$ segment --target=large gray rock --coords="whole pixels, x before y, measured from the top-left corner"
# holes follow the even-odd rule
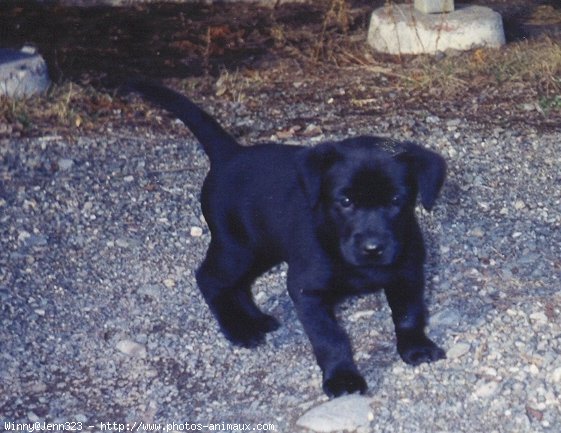
[[[0,49],[0,95],[5,95],[16,98],[28,97],[34,94],[44,92],[49,86],[49,81],[46,64],[43,58],[31,47],[25,47],[21,50],[5,49]]]
[[[392,54],[409,54],[434,53],[448,49],[465,50],[483,46],[490,47],[499,47],[505,43],[505,39],[501,15],[487,7],[475,6],[456,5],[456,10],[449,13],[427,14],[418,10],[410,4],[390,4],[374,11],[371,18],[367,41],[377,51]]]
[[[354,431],[359,428],[366,428],[373,419],[373,414],[370,406],[372,399],[364,396],[353,394],[333,399],[311,409],[302,416],[297,422],[298,425],[317,432],[325,433],[344,430],[347,431]]]

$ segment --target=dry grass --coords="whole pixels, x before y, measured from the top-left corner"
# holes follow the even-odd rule
[[[121,100],[106,92],[98,91],[90,87],[81,86],[70,81],[59,85],[52,85],[43,96],[16,100],[0,96],[0,135],[15,136],[39,133],[47,134],[61,130],[68,131],[80,131],[95,130],[104,119],[112,117],[116,114],[120,114],[121,110],[130,110]]]
[[[305,79],[319,88],[349,86],[352,80],[337,80],[349,65],[356,74],[355,85],[364,77],[385,77],[379,89],[386,88],[397,94],[422,94],[439,95],[435,102],[446,99],[460,105],[470,98],[492,93],[503,106],[529,102],[541,108],[543,116],[561,116],[561,42],[547,38],[511,43],[500,49],[481,49],[439,56],[412,56],[392,57],[373,53],[366,45],[365,25],[359,24],[369,12],[351,8],[348,0],[332,0],[324,5],[316,25],[298,25],[297,21],[288,21],[270,11],[264,20],[271,25],[262,27],[268,31],[262,46],[268,53],[269,62],[248,64],[238,69],[224,67],[217,78],[210,75],[189,78],[174,83],[193,96],[209,94],[239,102],[247,102],[252,94],[274,91],[298,91],[292,85],[295,72],[305,71]],[[92,87],[73,79],[53,86],[44,97],[16,101],[0,97],[0,136],[34,135],[59,131],[81,133],[98,130],[100,125],[135,120],[135,109],[130,100],[115,95],[116,92]],[[228,41],[243,46],[239,40],[252,36],[246,28],[234,31],[219,23],[213,26],[207,25],[206,38],[202,38],[199,46],[194,42],[188,42],[194,53],[202,53],[201,61],[207,73],[211,63],[216,62],[218,41]],[[85,74],[96,75],[86,67]],[[177,36],[184,43],[185,34]]]
[[[358,52],[347,51],[340,63],[354,63],[353,70],[363,69],[365,73],[381,74],[389,77],[389,85],[397,92],[406,91],[429,92],[460,103],[468,95],[476,95],[492,90],[495,94],[500,93],[503,102],[512,97],[512,90],[532,98],[534,103],[541,108],[545,116],[561,112],[561,43],[548,39],[537,41],[513,43],[501,49],[479,49],[469,52],[446,56],[438,60],[430,55],[406,59],[401,62],[383,61],[373,59],[367,60]],[[98,124],[116,116],[134,119],[134,108],[121,98],[100,90],[70,82],[59,85],[54,85],[44,97],[16,101],[0,97],[0,136],[34,135],[50,129],[80,132],[95,131]],[[211,82],[213,87],[205,89],[203,93],[209,90],[217,97],[226,97],[237,102],[244,102],[248,88],[254,91],[259,88],[270,89],[272,83],[266,83],[276,72],[270,69],[261,73],[258,69],[240,72],[224,70],[217,79],[206,77],[206,82]],[[320,80],[324,69],[336,69],[337,65],[322,63],[318,69],[318,61],[314,60],[314,66],[305,68],[310,73],[317,68],[317,76],[309,78]],[[190,79],[181,84],[191,94],[200,80]],[[279,73],[286,73],[286,68],[279,66]]]
[[[425,56],[416,61],[410,66],[405,66],[409,71],[407,78],[403,84],[423,89],[439,89],[445,94],[454,96],[467,91],[485,87],[522,86],[531,88],[542,98],[554,98],[561,93],[561,43],[548,39],[543,39],[538,41],[512,43],[500,49],[477,49],[467,53],[446,56],[442,59],[437,61],[432,57]]]

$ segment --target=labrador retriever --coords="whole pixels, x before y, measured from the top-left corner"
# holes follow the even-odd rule
[[[165,87],[148,83],[135,83],[134,89],[180,118],[201,143],[210,160],[210,170],[202,188],[201,200],[202,210],[211,232],[211,240],[206,257],[196,274],[197,284],[224,334],[234,345],[253,347],[263,342],[265,335],[279,328],[278,320],[258,309],[252,297],[251,284],[264,272],[284,260],[288,265],[287,285],[289,293],[323,374],[323,390],[330,396],[366,391],[367,385],[354,363],[350,340],[337,321],[334,310],[338,302],[350,295],[383,289],[392,312],[397,340],[397,350],[404,362],[413,365],[445,359],[445,352],[425,335],[426,311],[423,297],[425,248],[414,210],[418,194],[425,209],[432,209],[445,177],[445,161],[438,154],[410,142],[401,142],[373,136],[361,136],[336,142],[326,142],[313,147],[289,146],[273,143],[243,147],[220,127],[215,120],[185,97]]]

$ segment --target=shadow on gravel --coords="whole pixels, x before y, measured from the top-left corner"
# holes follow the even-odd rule
[[[253,4],[140,4],[133,7],[67,7],[48,2],[14,1],[3,1],[0,17],[0,39],[2,46],[18,48],[24,44],[34,44],[46,58],[52,78],[56,81],[70,80],[78,83],[111,88],[132,76],[141,75],[152,78],[182,78],[207,74],[218,75],[223,69],[233,71],[243,67],[266,68],[269,63],[299,58],[304,61],[322,60],[322,49],[349,46],[349,35],[366,30],[371,11],[385,2],[381,0],[372,1],[358,0],[347,1],[347,10],[337,10],[334,2],[312,2],[308,4],[286,4],[273,8],[258,7]],[[561,11],[557,21],[555,13],[558,7],[554,1],[499,0],[468,1],[464,3],[480,3],[494,8],[502,14],[508,39],[517,40],[547,32],[559,36],[561,25]],[[551,9],[543,9],[544,5],[550,5]]]

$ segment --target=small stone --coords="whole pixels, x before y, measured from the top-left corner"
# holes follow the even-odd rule
[[[74,161],[72,159],[68,158],[62,158],[58,160],[58,168],[63,171],[68,170],[74,165]]]
[[[171,278],[168,278],[163,280],[163,284],[168,288],[174,288],[176,283],[175,280]]]
[[[36,394],[40,394],[44,392],[48,389],[46,384],[45,383],[41,381],[37,381],[30,384],[28,386],[27,390],[32,393]]]
[[[40,420],[40,418],[32,411],[28,411],[27,413],[27,417],[29,420],[30,421],[35,422],[39,422]]]
[[[125,183],[130,183],[134,181],[134,176],[130,175],[128,175],[123,178],[123,179]]]
[[[371,399],[360,395],[346,395],[329,401],[313,408],[304,414],[297,422],[298,425],[316,432],[329,432],[345,430],[350,431],[354,431],[360,428],[367,427],[373,418],[373,414],[370,407]]]
[[[529,319],[530,317],[530,320],[537,324],[547,324],[548,322],[548,318],[544,312],[537,312],[530,314]]]
[[[478,398],[488,398],[492,396],[497,392],[499,384],[493,381],[488,382],[481,380],[476,385],[473,395]]]
[[[190,235],[193,237],[201,237],[203,233],[203,229],[202,228],[197,226],[193,226],[190,230]]]
[[[138,293],[143,296],[157,300],[161,295],[161,292],[159,287],[155,284],[152,284],[148,285],[142,286],[138,289]]]
[[[76,421],[76,422],[85,423],[87,422],[87,417],[83,414],[75,414],[72,419]]]
[[[115,241],[115,245],[122,248],[126,248],[130,245],[129,244],[127,240],[128,239],[120,238]]]
[[[31,45],[24,45],[19,51],[25,54],[33,55],[37,53],[37,48]]]
[[[486,366],[488,367],[483,367],[481,370],[484,375],[491,377],[495,377],[498,375],[498,371],[495,368]]]
[[[432,327],[441,326],[456,326],[460,323],[461,315],[457,310],[453,309],[445,309],[433,314],[430,318],[430,323]]]
[[[125,354],[130,356],[143,358],[146,357],[146,350],[145,346],[135,342],[131,340],[120,340],[116,345],[117,350]]]
[[[525,208],[526,206],[525,202],[521,200],[516,200],[514,204],[514,206],[516,210],[521,210]]]
[[[21,230],[18,234],[18,242],[22,243],[26,241],[27,241],[27,239],[31,237],[31,234],[25,230]]]
[[[25,245],[29,247],[44,246],[48,244],[48,239],[46,236],[39,234],[31,234],[25,241]]]
[[[470,344],[461,342],[457,343],[449,349],[446,355],[448,359],[456,359],[461,357],[467,354],[471,348]]]
[[[311,124],[306,127],[302,133],[303,136],[308,137],[320,135],[322,134],[322,129],[318,126],[314,124]]]
[[[350,322],[355,322],[364,318],[370,318],[374,316],[375,312],[374,310],[362,310],[364,311],[359,311],[352,314],[349,318]]]
[[[287,128],[289,129],[277,131],[276,134],[277,137],[282,140],[283,139],[293,138],[295,135],[295,129],[291,128]]]
[[[447,152],[449,157],[452,159],[457,157],[458,155],[458,151],[452,147],[450,147],[444,151]],[[459,134],[458,133],[458,137],[455,138],[460,138]]]
[[[430,115],[432,116],[426,116],[425,122],[429,124],[436,124],[440,122],[440,118],[437,116]]]
[[[532,408],[531,406],[527,405],[526,408],[526,413],[529,419],[532,420],[539,421],[537,422],[542,421],[543,417],[543,412],[537,409]]]
[[[482,238],[485,234],[485,233],[483,229],[479,227],[476,227],[468,231],[468,236],[476,237],[478,238]]]
[[[553,383],[561,383],[561,367],[558,367],[551,373],[550,377]]]

